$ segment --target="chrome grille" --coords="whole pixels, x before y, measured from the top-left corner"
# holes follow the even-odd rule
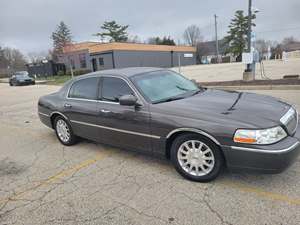
[[[292,135],[294,134],[297,128],[298,122],[298,115],[297,111],[293,108],[291,107],[288,111],[280,120],[282,124],[284,124],[287,129],[289,134]]]

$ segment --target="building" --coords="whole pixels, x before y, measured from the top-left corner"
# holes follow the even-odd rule
[[[66,72],[66,68],[64,64],[62,63],[55,63],[51,60],[43,60],[37,63],[32,63],[26,64],[27,70],[30,76],[47,76],[58,75],[60,70],[62,74],[65,74]]]
[[[201,42],[197,44],[197,53],[199,56],[199,62],[203,64],[215,63],[217,62],[216,51],[216,42],[214,41],[208,41],[204,42]],[[218,59],[219,57],[219,62],[232,62],[236,60],[231,54],[227,54],[226,51],[227,47],[228,49],[228,44],[226,44],[224,39],[218,41],[219,47],[219,52]]]
[[[300,58],[300,42],[293,42],[288,44],[283,48],[282,58],[284,59],[299,58]]]
[[[188,46],[151,45],[150,44],[122,43],[115,42],[111,43],[87,42],[80,43],[69,45],[64,48],[64,54],[60,58],[60,62],[64,63],[68,68],[72,66],[72,70],[88,70],[93,71],[116,68],[133,67],[176,67],[179,63],[183,66],[196,64],[196,48]]]

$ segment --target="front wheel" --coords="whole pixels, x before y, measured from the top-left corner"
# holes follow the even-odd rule
[[[60,142],[64,145],[69,146],[74,145],[77,141],[77,136],[74,135],[71,127],[67,121],[63,117],[59,116],[57,116],[54,121],[54,124],[56,135]]]
[[[175,139],[172,145],[171,150],[171,159],[173,163],[176,170],[184,177],[190,180],[201,182],[207,182],[212,180],[216,178],[219,174],[224,164],[224,160],[218,146],[213,142],[207,138],[196,134],[187,134],[179,136]]]

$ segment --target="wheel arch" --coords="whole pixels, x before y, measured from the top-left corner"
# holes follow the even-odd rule
[[[168,159],[170,158],[170,154],[171,146],[174,140],[179,136],[185,134],[197,134],[206,138],[207,138],[216,144],[219,148],[225,160],[225,158],[223,152],[220,146],[221,146],[220,142],[218,140],[208,133],[199,129],[191,128],[177,128],[179,129],[172,130],[166,137],[166,143],[165,154]]]
[[[55,119],[57,116],[61,116],[65,119],[66,119],[68,123],[69,121],[69,120],[64,114],[57,111],[55,111],[50,114],[50,119],[53,130],[54,128],[54,123]]]

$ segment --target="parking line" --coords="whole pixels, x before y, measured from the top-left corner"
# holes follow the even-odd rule
[[[294,205],[300,205],[300,199],[291,198],[287,196],[280,194],[275,193],[262,190],[262,189],[245,185],[237,183],[231,182],[222,182],[223,185],[229,187],[236,189],[243,192],[255,194],[256,195],[267,199],[279,201]]]
[[[104,153],[98,153],[97,156],[92,159],[87,160],[80,163],[68,169],[62,171],[54,175],[47,178],[47,179],[40,182],[36,185],[30,188],[20,192],[18,192],[4,199],[0,199],[0,203],[11,201],[15,201],[20,200],[22,199],[17,199],[24,195],[39,188],[39,187],[48,185],[52,183],[57,180],[67,176],[75,173],[80,170],[89,166],[104,158],[108,156],[108,154]]]

